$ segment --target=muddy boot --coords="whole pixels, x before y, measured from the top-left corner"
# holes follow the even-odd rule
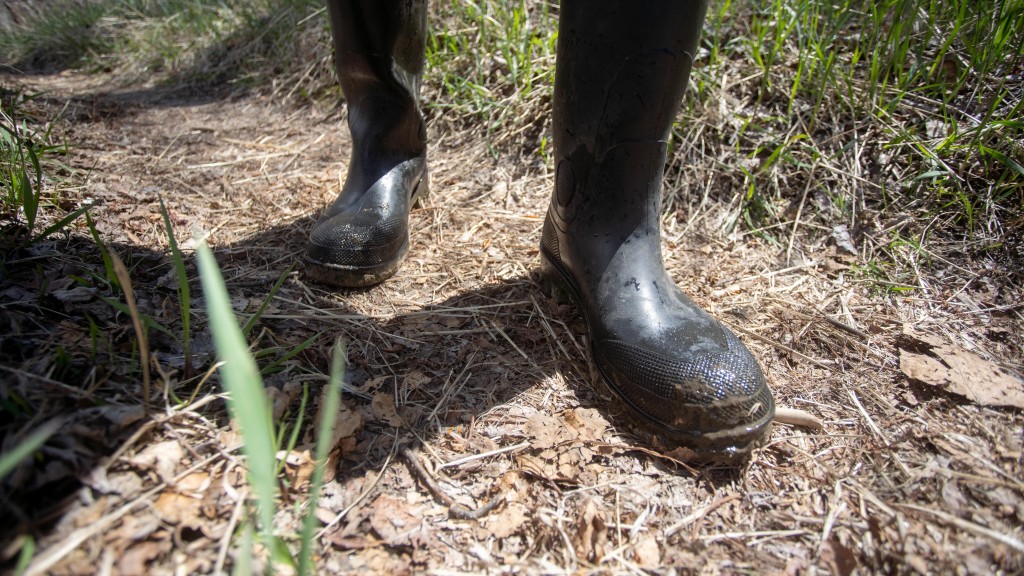
[[[352,136],[352,152],[345,183],[338,197],[320,217],[314,228],[305,253],[306,275],[315,281],[342,287],[363,287],[379,283],[395,273],[409,248],[409,212],[414,203],[427,195],[426,129],[418,104],[418,95],[424,64],[426,28],[426,0],[328,0],[328,6],[335,47],[336,68],[347,103],[349,128]]]
[[[543,276],[565,290],[578,305],[587,324],[592,361],[606,384],[630,407],[641,424],[711,459],[743,456],[764,436],[774,414],[774,401],[757,360],[731,332],[684,295],[667,274],[662,260],[659,216],[661,187],[667,153],[667,137],[687,83],[706,8],[706,1],[625,2],[610,0],[565,0],[561,3],[553,116],[556,184],[545,220],[541,248]]]

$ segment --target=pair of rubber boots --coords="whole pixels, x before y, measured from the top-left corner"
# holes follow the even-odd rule
[[[659,204],[669,131],[684,93],[706,8],[706,1],[625,2],[610,0],[568,0],[561,2],[553,112],[556,184],[545,220],[541,244],[542,274],[565,289],[580,308],[588,327],[592,360],[603,380],[647,427],[703,456],[728,458],[745,455],[764,436],[774,415],[774,401],[757,361],[733,334],[684,295],[666,273],[661,254]],[[396,272],[409,247],[408,214],[414,203],[428,193],[425,126],[418,104],[426,37],[426,9],[424,0],[328,0],[338,74],[346,98],[353,145],[346,182],[337,200],[322,214],[313,231],[305,257],[307,275],[313,280],[341,287],[363,287],[381,282]]]

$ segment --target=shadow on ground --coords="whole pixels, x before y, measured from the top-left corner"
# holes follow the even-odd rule
[[[313,382],[310,398],[316,398],[334,340],[341,336],[349,345],[345,398],[367,419],[338,473],[340,481],[381,467],[397,442],[416,445],[454,426],[468,426],[526,393],[545,396],[544,386],[560,375],[569,383],[580,406],[595,406],[629,438],[630,424],[620,419],[621,406],[587,383],[588,366],[582,354],[583,324],[568,308],[554,309],[537,283],[528,275],[465,290],[434,304],[382,316],[365,314],[346,304],[346,295],[372,297],[378,289],[328,292],[304,282],[298,260],[313,219],[311,215],[215,249],[237,313],[243,322],[250,317],[283,274],[287,278],[250,335],[268,386],[294,394],[296,382]],[[30,248],[8,251],[0,277],[0,321],[9,330],[0,339],[0,364],[5,380],[0,426],[6,447],[46,420],[61,418],[65,424],[36,457],[4,480],[0,515],[8,519],[0,539],[6,547],[14,537],[27,534],[39,538],[55,528],[68,508],[119,491],[104,481],[111,467],[125,466],[119,448],[128,440],[137,446],[162,430],[152,424],[181,399],[218,393],[216,380],[202,377],[214,361],[194,263],[189,264],[193,305],[193,368],[186,367],[180,337],[181,323],[171,262],[166,255],[138,245],[108,245],[128,266],[141,311],[161,327],[148,330],[154,370],[151,416],[144,416],[136,339],[129,317],[109,302],[122,302],[122,294],[107,282],[100,251],[94,242],[77,234]],[[226,426],[225,406],[220,400],[203,408],[201,414]],[[299,401],[292,395],[280,421],[294,423],[299,414]],[[566,322],[553,327],[542,320],[548,312]],[[714,472],[713,477],[728,483],[733,472]],[[511,429],[523,424],[512,410],[509,415]],[[304,423],[312,422],[315,406],[308,409]]]

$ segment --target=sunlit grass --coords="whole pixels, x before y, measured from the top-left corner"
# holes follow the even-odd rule
[[[286,430],[275,426],[264,390],[263,379],[233,311],[227,290],[213,254],[205,242],[201,242],[197,253],[199,273],[206,302],[206,309],[219,361],[222,386],[229,393],[228,404],[232,417],[238,424],[243,440],[242,450],[246,457],[249,483],[255,494],[255,510],[261,544],[269,552],[267,573],[274,573],[274,564],[288,566],[302,575],[314,573],[312,558],[314,548],[315,510],[320,489],[323,485],[338,409],[345,362],[345,350],[339,340],[334,345],[329,379],[320,409],[321,418],[316,424],[315,466],[309,490],[309,499],[302,513],[298,552],[291,551],[274,521],[275,513],[281,505],[278,501],[278,482],[280,467],[276,456],[279,449],[290,450],[294,448],[301,426],[301,418],[292,430],[289,441],[282,446]],[[248,564],[252,551],[244,536],[240,553],[242,566]],[[243,526],[243,534],[249,528]]]

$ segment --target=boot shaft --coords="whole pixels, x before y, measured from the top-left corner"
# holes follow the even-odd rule
[[[418,98],[424,66],[427,21],[425,0],[328,0],[327,4],[334,41],[336,70],[348,105],[349,125],[353,137],[354,161],[360,162],[356,152],[365,150],[379,162],[389,157],[402,158],[423,153],[426,146],[426,129],[419,109]]]
[[[666,141],[686,87],[707,6],[706,0],[690,1],[623,2],[610,0],[562,1],[560,14],[553,116],[555,152],[560,184],[557,188],[559,203],[565,206],[580,186],[585,187],[594,165],[602,163],[613,147],[633,143],[653,144]],[[635,175],[650,184],[660,176],[660,169]],[[560,175],[567,159],[574,176],[570,179]],[[574,184],[576,188],[565,189],[561,184]]]

